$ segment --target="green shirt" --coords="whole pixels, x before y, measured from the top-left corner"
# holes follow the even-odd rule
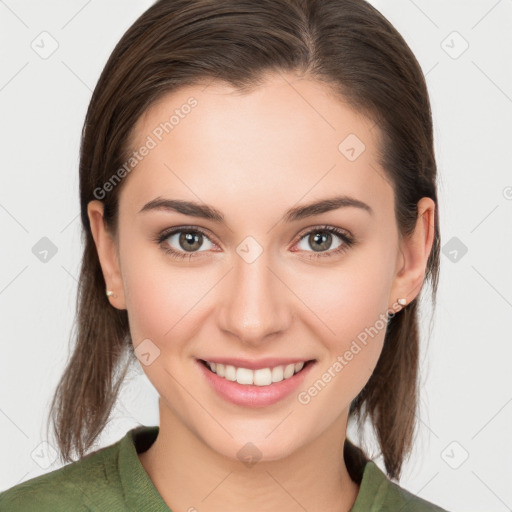
[[[142,453],[150,447],[158,435],[159,426],[141,426],[128,430],[124,437],[115,443],[87,455],[80,460],[66,465],[58,469],[23,482],[5,491],[0,494],[0,511],[5,512],[65,512],[105,511],[170,512],[170,509],[163,500],[140,462],[137,453]],[[373,461],[369,460],[362,465],[362,475],[357,478],[360,489],[355,502],[350,512],[446,512],[445,510],[410,493],[389,479]],[[347,439],[350,451],[352,445]]]

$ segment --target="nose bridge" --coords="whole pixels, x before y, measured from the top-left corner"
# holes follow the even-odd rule
[[[222,301],[223,309],[219,315],[221,328],[235,335],[244,343],[255,344],[262,342],[270,335],[278,333],[286,329],[290,320],[290,313],[285,292],[286,288],[275,275],[275,271],[272,267],[270,251],[265,251],[259,243],[251,237],[247,237],[237,248],[233,260],[234,268],[227,281],[226,300]]]

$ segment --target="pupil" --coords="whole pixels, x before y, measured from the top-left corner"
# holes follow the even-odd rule
[[[192,251],[199,248],[201,244],[200,243],[200,237],[203,236],[199,233],[194,234],[190,233],[182,233],[180,237],[180,244],[184,249],[188,251],[188,250]],[[193,245],[195,242],[195,248]]]
[[[320,250],[324,249],[328,249],[330,245],[330,239],[331,235],[330,233],[326,233],[322,234],[316,233],[313,237],[314,244],[311,245],[314,247],[314,245],[318,243],[321,245]],[[328,241],[329,243],[326,242]]]

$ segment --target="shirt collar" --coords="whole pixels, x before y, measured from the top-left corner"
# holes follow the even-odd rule
[[[170,512],[170,509],[161,496],[139,460],[138,455],[148,449],[154,443],[159,431],[159,426],[143,426],[141,425],[127,432],[126,436],[120,440],[120,445],[118,467],[121,482],[126,502],[130,510],[137,511],[143,510],[149,512]]]

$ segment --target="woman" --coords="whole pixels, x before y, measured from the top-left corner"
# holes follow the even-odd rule
[[[2,510],[39,510],[338,511],[398,510],[443,511],[394,483],[412,446],[417,402],[419,295],[426,280],[431,280],[434,305],[438,279],[440,235],[430,104],[422,70],[404,40],[382,15],[363,0],[159,0],[138,19],[117,44],[96,86],[84,124],[80,164],[80,201],[85,244],[80,281],[76,346],[52,403],[55,433],[62,460],[71,464],[11,488],[0,496]],[[130,363],[140,364],[159,394],[160,425],[134,427],[117,444],[86,454],[104,428]],[[372,422],[383,457],[386,474],[346,436],[349,418],[357,420],[360,428],[367,417]]]

